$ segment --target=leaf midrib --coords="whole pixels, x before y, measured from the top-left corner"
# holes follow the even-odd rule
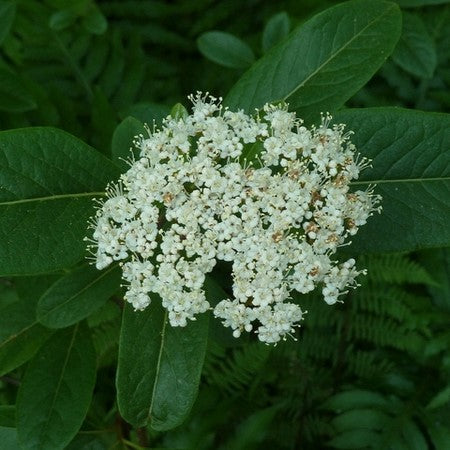
[[[70,355],[72,351],[76,335],[78,331],[79,323],[74,327],[74,329],[68,350],[61,370],[61,374],[58,381],[53,397],[51,406],[49,410],[45,424],[41,430],[40,437],[39,441],[41,442],[42,436],[45,435],[55,404],[61,385],[62,381],[67,365]]]
[[[153,388],[152,392],[151,401],[148,414],[148,421],[151,420],[151,416],[153,409],[154,401],[158,383],[159,381],[159,377],[161,366],[161,362],[163,353],[166,334],[166,329],[168,316],[168,312],[169,311],[165,310],[162,330],[161,335],[161,340],[158,357]]]
[[[83,193],[61,194],[51,196],[31,198],[27,199],[13,200],[12,201],[0,202],[0,206],[9,206],[17,204],[30,203],[35,202],[50,201],[63,199],[83,197],[91,197],[104,196],[107,194],[103,191],[104,192],[87,192]]]
[[[98,282],[107,275],[117,268],[117,265],[113,265],[105,271],[101,272],[96,278],[87,284],[66,300],[63,302],[58,304],[47,311],[43,315],[39,316],[40,320],[38,322],[42,323],[42,320],[48,316],[49,314],[53,313],[59,309],[59,308],[64,307],[67,303],[71,301],[75,298],[83,294],[87,290]],[[53,285],[44,293],[39,301],[52,289]],[[38,307],[39,309],[39,304]]]
[[[372,184],[376,185],[394,183],[416,183],[431,182],[435,182],[450,181],[450,175],[445,177],[441,177],[421,178],[386,179],[368,180],[351,182],[350,185],[354,186],[357,185],[368,185]]]
[[[319,66],[308,76],[290,92],[284,96],[281,100],[285,101],[294,94],[308,82],[327,65],[334,59],[343,51],[357,38],[377,21],[381,20],[384,15],[388,14],[395,5],[388,7],[387,10],[371,21],[334,53],[329,56],[327,60],[326,60]]]

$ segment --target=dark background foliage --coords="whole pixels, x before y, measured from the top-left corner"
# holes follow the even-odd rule
[[[359,266],[368,268],[368,276],[361,279],[362,287],[348,295],[344,303],[330,308],[315,296],[298,298],[308,313],[299,335],[273,348],[248,338],[235,340],[218,325],[211,328],[199,396],[185,424],[169,432],[131,428],[117,413],[114,383],[122,304],[117,294],[88,318],[99,368],[93,400],[81,430],[67,449],[139,448],[146,446],[166,448],[215,449],[304,449],[335,448],[450,449],[450,331],[450,252],[446,249],[435,249],[407,254],[367,255],[358,259]],[[128,116],[150,123],[159,121],[177,101],[186,104],[186,96],[200,89],[224,97],[249,65],[287,32],[318,12],[340,1],[187,0],[159,1],[20,0],[0,2],[0,130],[33,126],[55,126],[69,132],[110,156],[115,128]],[[450,102],[450,5],[444,0],[398,0],[403,12],[403,33],[395,51],[372,79],[345,104],[350,107],[395,106],[448,113]],[[0,315],[17,314],[17,321],[30,321],[30,337],[22,346],[29,345],[22,362],[26,362],[49,336],[28,318],[38,299],[58,276],[2,278],[0,288]],[[15,448],[13,430],[17,389],[24,377],[24,365],[0,378],[0,433],[7,450]],[[234,35],[207,35],[212,29]]]

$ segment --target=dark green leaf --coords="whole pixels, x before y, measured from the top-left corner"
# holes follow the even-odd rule
[[[85,324],[79,324],[73,327],[57,332],[37,354],[28,367],[18,393],[17,408],[17,424],[19,440],[23,449],[50,449],[54,450],[63,449],[73,438],[81,426],[89,406],[95,382],[96,363],[95,354],[90,336],[89,330]]]
[[[393,50],[401,32],[401,16],[398,6],[390,2],[374,0],[356,0],[337,5],[317,15],[296,29],[289,38],[278,45],[249,69],[231,90],[224,103],[232,109],[244,108],[248,113],[268,102],[287,101],[292,109],[298,111],[300,116],[306,118],[316,118],[320,111],[332,111],[338,108],[367,82],[383,63]]]
[[[353,240],[350,251],[392,252],[450,245],[450,228],[448,224],[450,217],[450,115],[391,108],[376,108],[372,109],[341,111],[334,120],[347,124],[347,129],[356,131],[352,141],[363,155],[373,159],[373,167],[362,172],[360,180],[353,184],[356,189],[365,189],[371,184],[377,184],[376,192],[383,196],[383,212],[370,218],[367,224],[363,226]]]
[[[5,427],[15,427],[15,405],[0,405],[0,426]]]
[[[108,27],[108,23],[105,17],[102,13],[97,7],[93,7],[89,12],[84,18],[83,23],[84,27],[91,33],[99,35],[105,33]]]
[[[0,111],[4,111],[12,113],[21,113],[35,109],[37,106],[31,94],[19,76],[10,70],[4,67],[0,67]]]
[[[3,308],[0,315],[0,375],[7,373],[18,367],[31,358],[46,340],[48,339],[52,332],[37,322],[35,312],[38,296],[30,298],[22,298],[15,302]]]
[[[402,7],[418,7],[436,5],[446,4],[450,3],[450,0],[394,0]]]
[[[85,254],[86,221],[93,213],[92,197],[103,195],[104,188],[109,181],[119,176],[118,168],[90,147],[69,134],[53,128],[31,128],[0,132],[0,247],[1,275],[35,274],[53,271],[73,265],[82,259]]]
[[[266,52],[272,47],[281,41],[289,33],[290,27],[290,21],[288,16],[286,12],[280,12],[271,17],[264,29],[262,39],[262,46],[263,52]]]
[[[40,299],[37,308],[37,319],[44,325],[50,328],[61,328],[69,326],[85,318],[104,304],[119,289],[121,274],[121,269],[116,265],[102,271],[97,270],[94,266],[83,266],[56,281],[44,294]]]
[[[143,426],[149,421],[154,430],[168,430],[181,424],[187,416],[195,400],[206,349],[208,330],[208,315],[204,313],[185,327],[171,327],[167,319],[167,314],[161,306],[159,298],[154,298],[151,306],[141,312],[135,312],[130,304],[125,306],[119,348],[119,357],[117,377],[117,392],[119,409],[124,419],[136,426]]]
[[[133,142],[134,138],[139,135],[145,136],[148,134],[143,124],[138,120],[133,117],[129,116],[122,121],[116,128],[112,137],[112,156],[120,161],[117,162],[125,169],[129,169],[129,165],[125,161],[129,160],[133,153],[136,157],[138,154],[138,149],[134,148]]]
[[[50,17],[48,22],[50,28],[56,31],[60,31],[68,27],[74,23],[77,19],[78,15],[76,11],[72,8],[68,8],[58,11],[54,12]]]
[[[170,114],[170,109],[168,106],[160,104],[148,102],[143,102],[131,106],[122,113],[121,112],[121,117],[131,116],[139,120],[144,123],[147,123],[152,126],[153,122],[160,126],[163,118]]]
[[[348,431],[338,435],[332,439],[328,442],[328,446],[335,448],[348,450],[352,449],[356,449],[377,448],[379,440],[379,435],[371,430],[365,429],[356,429],[354,430]]]
[[[218,64],[227,67],[240,69],[249,67],[255,59],[252,49],[244,42],[235,36],[229,33],[218,31],[210,31],[202,34],[197,40],[198,49],[205,57]]]
[[[381,408],[389,406],[389,402],[385,399],[385,397],[378,393],[364,390],[355,389],[337,393],[331,397],[323,404],[323,408],[338,411],[344,411],[357,408],[375,407],[374,406]]]
[[[401,37],[392,56],[395,63],[400,67],[406,71],[421,78],[431,78],[436,67],[437,62],[437,58],[435,45],[428,32],[421,18],[416,14],[403,13],[403,27]]]
[[[16,9],[16,3],[13,1],[2,0],[4,1],[0,1],[0,43],[1,45],[5,38],[8,34],[15,17]]]

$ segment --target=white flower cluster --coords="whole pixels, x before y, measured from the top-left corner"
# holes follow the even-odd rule
[[[181,119],[166,117],[161,128],[135,141],[141,152],[117,185],[107,188],[108,199],[101,205],[93,222],[93,251],[98,269],[103,269],[115,261],[122,261],[123,277],[127,284],[126,300],[140,310],[150,305],[150,293],[158,294],[173,326],[184,326],[198,314],[210,309],[203,287],[206,274],[212,271],[218,260],[229,262],[232,267],[233,298],[222,299],[214,308],[214,314],[239,337],[242,332],[254,330],[262,342],[275,343],[293,331],[304,315],[298,305],[289,301],[291,292],[308,293],[320,285],[326,303],[334,304],[347,288],[356,286],[355,278],[359,273],[352,258],[342,264],[331,258],[348,236],[354,235],[372,213],[379,210],[379,198],[371,190],[350,192],[349,184],[369,162],[363,158],[358,161],[343,125],[328,126],[330,117],[323,118],[321,126],[309,130],[284,106],[266,105],[252,117],[241,111],[233,112],[222,106],[219,99],[198,94],[189,98],[193,103],[193,113]]]

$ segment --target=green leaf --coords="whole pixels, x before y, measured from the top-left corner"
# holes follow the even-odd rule
[[[133,146],[133,142],[134,138],[139,135],[146,135],[148,134],[142,122],[133,117],[129,116],[122,121],[116,128],[112,137],[112,156],[117,159],[120,164],[125,170],[129,168],[129,166],[125,161],[129,160],[132,155],[138,156],[139,150]]]
[[[5,427],[15,427],[15,405],[0,405],[0,426]]]
[[[63,449],[72,439],[80,428],[88,409],[91,399],[95,382],[96,366],[95,354],[87,325],[79,324],[74,327],[59,331],[53,336],[29,364],[18,393],[17,408],[17,425],[19,440],[23,449],[50,449],[54,450]]]
[[[87,317],[96,310],[100,308],[119,288],[121,276],[121,269],[116,265],[102,271],[97,270],[94,266],[83,266],[56,281],[44,294],[40,299],[37,308],[37,319],[44,325],[50,328],[63,328],[71,325]]]
[[[19,447],[17,437],[17,430],[14,428],[0,426],[0,441],[3,449],[8,450],[18,449]]]
[[[2,308],[0,316],[0,375],[7,373],[20,366],[32,357],[53,332],[42,326],[36,319],[35,312],[38,296],[29,298],[21,298],[17,301]]]
[[[0,1],[0,46],[4,40],[9,33],[10,30],[15,17],[16,9],[16,3],[12,1]]]
[[[5,111],[11,113],[23,113],[35,109],[37,105],[32,95],[26,87],[20,76],[2,65],[0,68],[0,111]]]
[[[443,406],[450,403],[450,385],[445,388],[436,394],[427,405],[426,408],[429,409],[435,409]]]
[[[336,416],[331,422],[333,428],[340,432],[352,430],[360,428],[368,428],[374,430],[381,430],[385,428],[387,424],[389,424],[392,419],[391,417],[384,413],[375,409],[354,409],[352,410],[343,412],[343,413]]]
[[[415,14],[403,13],[403,28],[401,37],[392,56],[395,63],[404,70],[420,78],[431,78],[435,70],[437,62],[437,57],[435,45],[429,34],[423,22],[419,16]]]
[[[379,440],[379,435],[371,430],[365,429],[353,429],[355,430],[348,431],[338,435],[326,443],[334,448],[349,450],[350,449],[356,449],[377,448]]]
[[[267,52],[271,48],[285,38],[289,32],[290,28],[290,22],[289,17],[286,12],[280,12],[271,17],[267,23],[264,29],[262,39],[262,46],[263,52]]]
[[[450,3],[450,0],[394,0],[402,7],[418,7],[436,5],[446,4]]]
[[[178,120],[185,120],[188,116],[188,112],[185,107],[180,103],[176,103],[171,110],[170,114],[173,119]]]
[[[0,132],[0,258],[1,264],[0,275],[38,274],[57,270],[74,265],[84,257],[86,228],[88,218],[93,215],[92,198],[104,195],[104,188],[109,181],[119,176],[119,171],[116,166],[89,146],[63,131],[51,128],[30,128]]]
[[[226,67],[239,69],[249,67],[255,59],[253,51],[244,41],[229,33],[218,31],[212,31],[201,34],[197,40],[197,45],[200,52],[207,58],[216,63]]]
[[[105,17],[99,9],[94,4],[92,8],[88,14],[84,17],[83,24],[86,30],[93,34],[100,35],[105,33],[108,27],[108,23]]]
[[[131,305],[127,304],[124,311],[119,347],[119,358],[116,384],[119,410],[124,419],[135,426],[145,426],[148,421],[153,429],[163,431],[179,426],[186,418],[196,398],[207,344],[208,326],[208,314],[199,315],[196,321],[189,322],[186,327],[173,327],[168,323],[167,314],[160,304],[159,298],[154,298],[151,305],[142,312],[135,312]]]
[[[389,406],[389,402],[380,394],[375,392],[364,390],[355,389],[337,393],[328,399],[322,406],[323,408],[340,412],[357,408],[375,407],[374,406],[381,408]]]
[[[73,8],[67,8],[62,10],[54,12],[49,18],[48,24],[51,29],[56,31],[60,31],[70,26],[77,20],[78,16],[77,11]]]
[[[302,118],[317,118],[319,111],[332,111],[338,108],[367,82],[383,63],[393,50],[401,32],[401,16],[398,6],[390,2],[374,0],[356,0],[336,5],[315,16],[293,31],[289,38],[275,47],[248,70],[230,91],[224,103],[232,109],[242,108],[248,112],[263,106],[267,102],[287,101],[292,109],[298,111]]]
[[[365,189],[371,184],[377,184],[376,192],[383,196],[383,212],[368,219],[368,223],[361,227],[348,250],[352,252],[382,252],[409,251],[431,247],[450,246],[450,227],[448,226],[450,206],[450,115],[391,108],[374,108],[361,110],[348,110],[338,113],[335,118],[336,123],[347,123],[347,129],[355,131],[352,141],[363,155],[372,159],[372,168],[363,171],[358,182],[352,183],[355,189]]]

